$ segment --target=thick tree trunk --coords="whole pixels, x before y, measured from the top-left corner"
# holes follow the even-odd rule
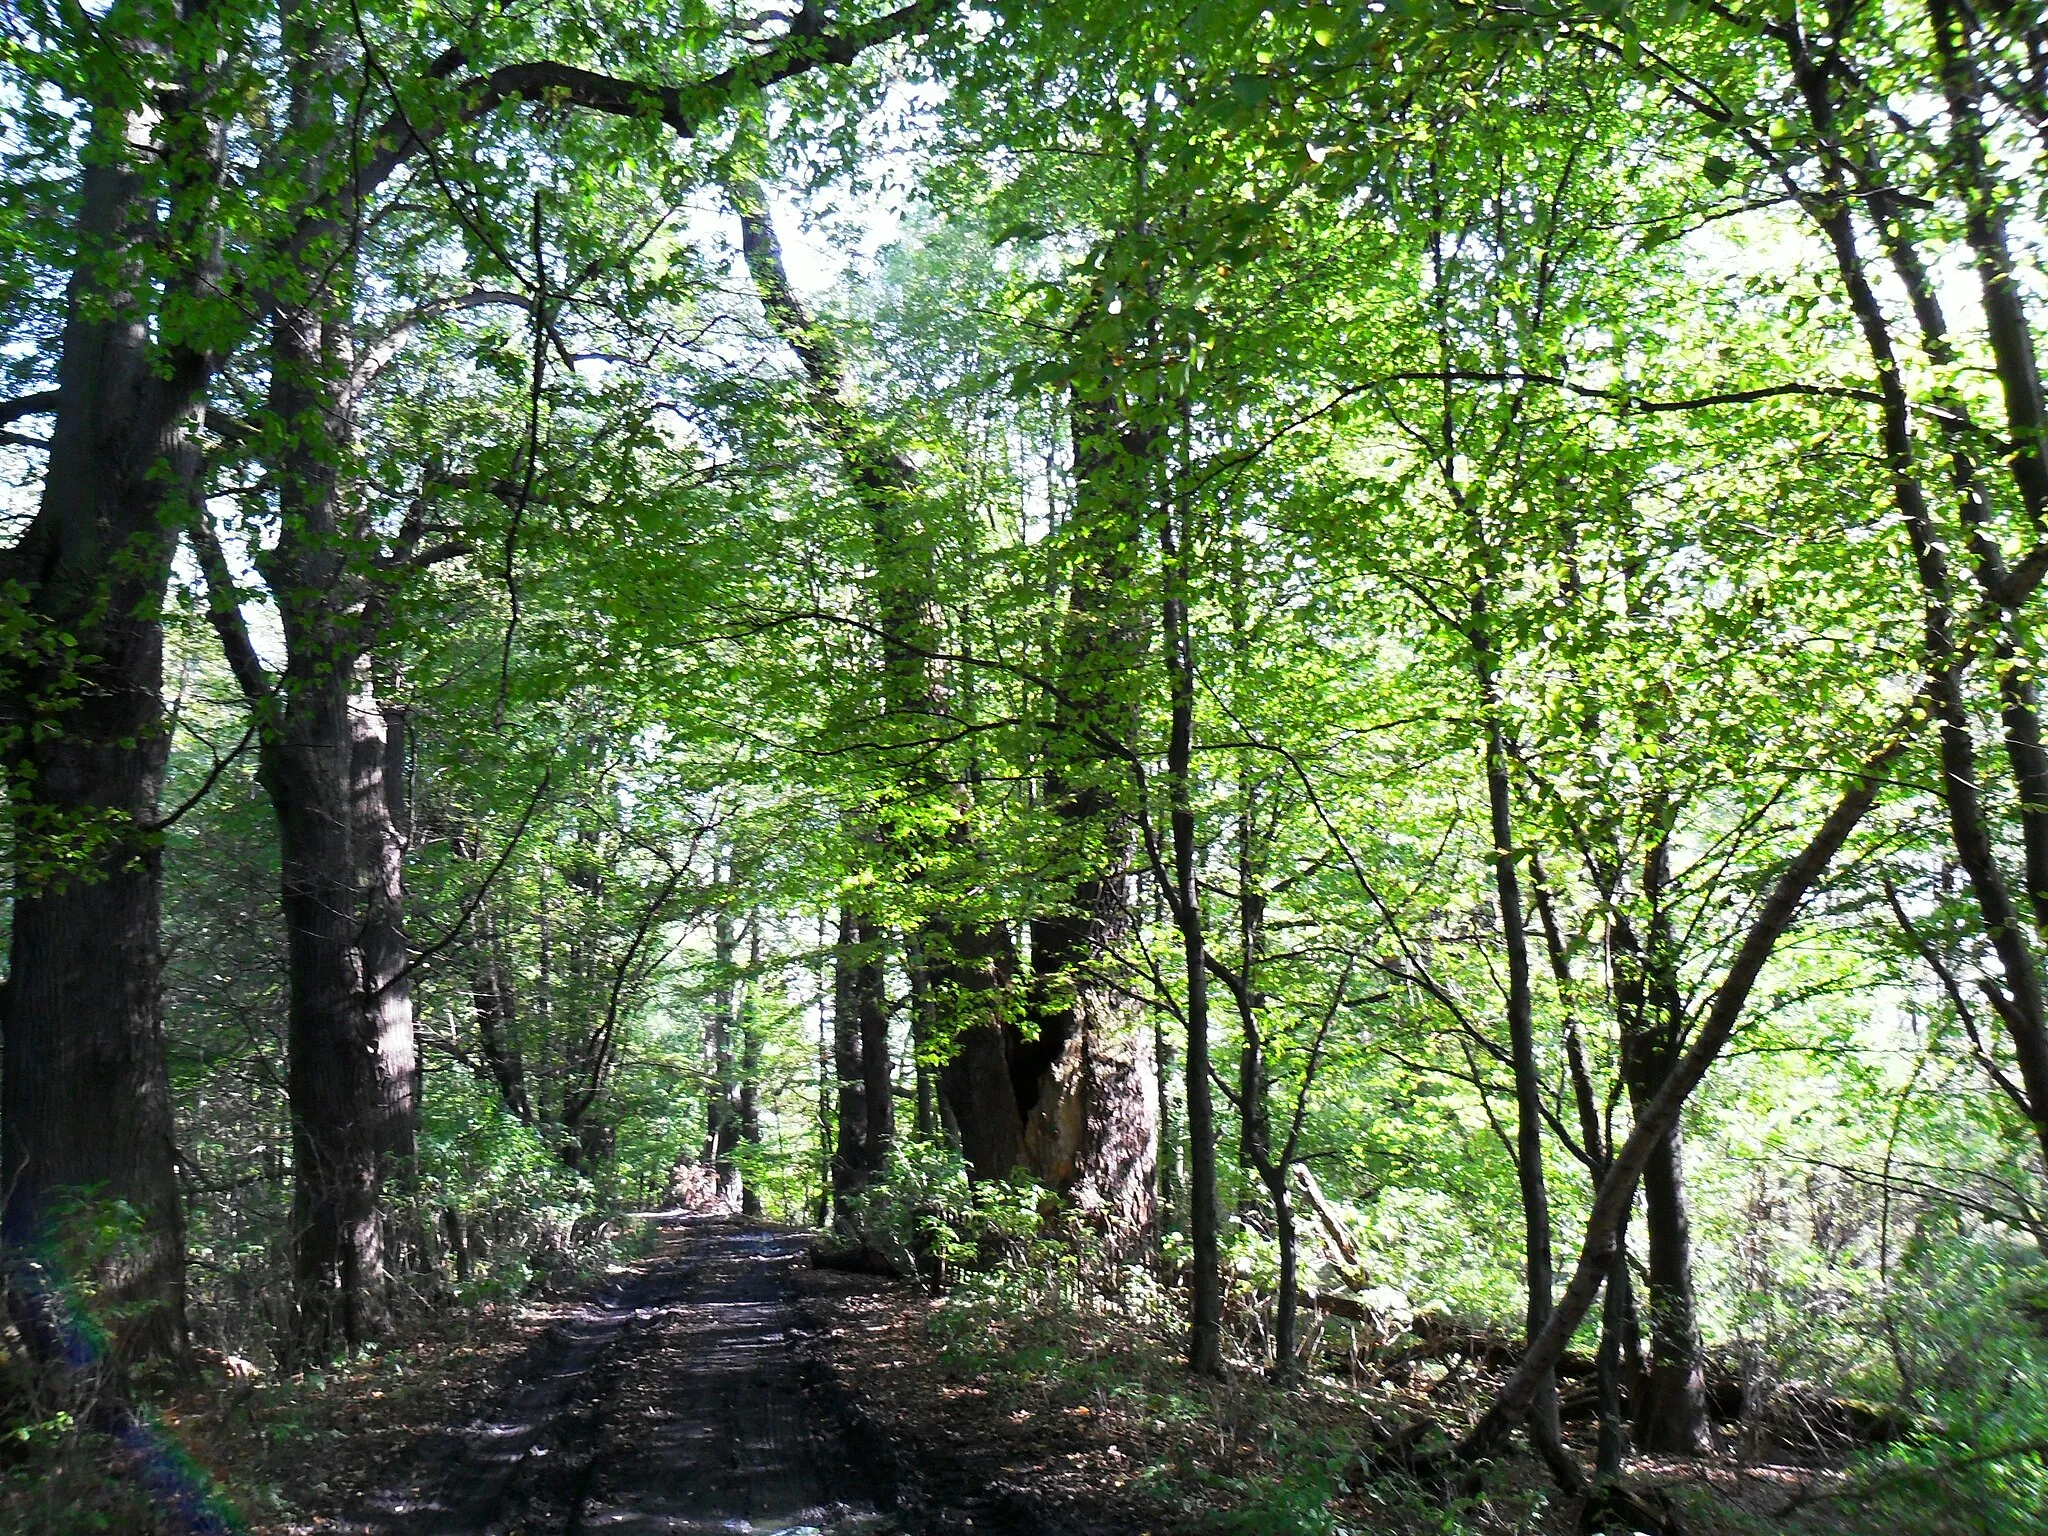
[[[392,1254],[384,1204],[385,1184],[406,1178],[416,1151],[419,1080],[402,919],[402,841],[391,814],[386,781],[389,721],[366,687],[351,688],[352,675],[292,679],[288,671],[283,715],[263,752],[262,775],[278,818],[288,950],[288,1086],[294,1127],[296,1264],[300,1347],[314,1355],[359,1344],[385,1323],[383,1285]]]
[[[1156,1234],[1160,1109],[1156,1039],[1139,1006],[1116,985],[1117,956],[1134,931],[1129,872],[1135,842],[1134,784],[1112,745],[1135,736],[1137,671],[1146,650],[1142,617],[1128,590],[1153,435],[1132,429],[1110,402],[1077,398],[1069,409],[1077,488],[1072,530],[1076,543],[1056,668],[1059,690],[1048,746],[1043,799],[1059,823],[1063,854],[1053,906],[1030,921],[1034,1039],[1013,1046],[1011,1069],[1025,1123],[1020,1155],[1034,1176],[1069,1195],[1102,1226],[1108,1252],[1124,1257],[1146,1248]]]
[[[1031,926],[1036,1038],[1017,1044],[1011,1070],[1024,1120],[1021,1157],[1033,1176],[1072,1198],[1088,1219],[1099,1222],[1109,1253],[1126,1257],[1148,1244],[1157,1219],[1154,1190],[1159,1113],[1152,1033],[1136,1004],[1116,991],[1101,972],[1132,930],[1124,874],[1082,881],[1074,892],[1078,915],[1035,918]]]
[[[365,657],[364,580],[354,535],[341,528],[335,461],[342,433],[328,389],[339,362],[331,353],[332,332],[302,310],[280,314],[275,327],[271,411],[297,430],[278,470],[285,528],[263,571],[278,600],[288,658],[274,686],[254,650],[222,552],[203,522],[197,540],[209,584],[211,617],[262,733],[258,772],[278,818],[288,957],[288,1083],[296,1148],[294,1214],[300,1348],[317,1353],[359,1343],[383,1324],[382,1282],[395,1253],[383,1206],[386,1181],[409,1179],[415,1153],[420,1084],[403,919],[403,866],[408,823],[403,793],[403,716],[379,703]]]
[[[134,245],[152,226],[157,192],[126,161],[157,134],[202,134],[181,147],[179,217],[203,220],[212,135],[181,95],[159,124],[143,108],[96,106],[82,179],[78,229],[84,257],[68,291],[54,423],[39,511],[0,569],[22,592],[26,633],[0,672],[0,741],[8,771],[15,879],[9,975],[0,1022],[0,1181],[9,1304],[32,1352],[52,1364],[72,1358],[77,1324],[63,1305],[62,1240],[73,1208],[88,1228],[117,1201],[135,1212],[139,1230],[95,1261],[91,1281],[111,1308],[113,1361],[185,1349],[183,1237],[159,1009],[161,863],[154,827],[168,743],[161,702],[161,612],[177,527],[196,493],[200,458],[191,437],[212,360],[150,330],[150,278]],[[206,250],[170,253],[175,267],[197,275],[208,261]],[[172,288],[197,289],[197,277],[172,279]]]
[[[132,830],[155,814],[164,738],[154,688],[154,624],[103,627],[92,643],[105,654],[115,627],[128,629],[120,671],[98,658],[80,669],[96,697],[67,713],[64,734],[14,757],[17,868],[0,1074],[5,1251],[10,1308],[34,1354],[61,1359],[71,1353],[58,1339],[79,1321],[63,1317],[61,1300],[73,1279],[88,1278],[110,1323],[115,1367],[143,1354],[182,1355],[185,1347],[183,1233],[160,1014],[160,853]],[[36,869],[30,832],[97,824],[111,835],[83,869],[53,852],[47,869]],[[136,1212],[137,1224],[106,1251],[72,1247],[68,1239],[97,1231],[117,1201]],[[73,1254],[89,1257],[88,1276],[66,1273]]]
[[[954,1032],[953,1052],[939,1071],[939,1089],[946,1116],[957,1129],[962,1155],[976,1181],[1005,1178],[1023,1159],[1024,1126],[1020,1091],[1011,1066],[1021,1042],[1020,1033],[995,1004],[1012,982],[1017,960],[1006,937],[991,928],[953,933],[943,945],[936,934],[925,934],[922,945],[937,1012],[949,1016]]]
[[[416,1167],[422,1066],[417,1044],[405,921],[404,862],[411,834],[404,778],[406,714],[376,700],[368,664],[362,666],[359,692],[351,704],[351,858],[363,904],[359,939],[368,1033],[376,1040],[380,1079],[378,1106],[381,1155],[386,1159],[387,1174],[410,1186]]]

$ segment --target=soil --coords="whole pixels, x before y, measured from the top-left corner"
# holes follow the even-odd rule
[[[723,1219],[667,1218],[656,1253],[558,1314],[482,1412],[451,1427],[421,1452],[414,1475],[364,1501],[353,1521],[329,1527],[370,1536],[579,1536],[596,1532],[759,1533],[853,1536],[901,1530],[877,1508],[873,1479],[856,1470],[837,1418],[816,1388],[795,1313],[795,1273],[808,1259],[802,1236]]]
[[[1360,1477],[1359,1451],[1389,1424],[1462,1414],[1492,1383],[1459,1372],[1361,1380],[1358,1352],[1321,1350],[1333,1369],[1281,1388],[1255,1370],[1259,1341],[1248,1338],[1229,1381],[1200,1382],[1183,1371],[1168,1311],[1132,1312],[1089,1286],[1060,1288],[1026,1269],[938,1299],[917,1282],[812,1267],[809,1235],[733,1218],[656,1217],[652,1253],[581,1286],[566,1272],[544,1297],[447,1312],[332,1374],[223,1380],[166,1407],[161,1421],[239,1504],[252,1536],[593,1536],[607,1532],[754,1533],[758,1536],[1162,1536],[1300,1529],[1306,1512],[1341,1529],[1394,1536],[1444,1529],[1442,1505]],[[1679,1499],[1694,1536],[1783,1527],[1769,1513],[1828,1485],[1821,1469],[1638,1459],[1636,1478]],[[1517,1457],[1498,1469],[1484,1505],[1463,1512],[1473,1532],[1561,1535],[1576,1525],[1533,1461]],[[157,1530],[166,1528],[109,1503],[106,1519],[73,1522],[93,1488],[52,1477],[33,1505],[0,1497],[0,1528]]]
[[[521,1355],[483,1407],[415,1448],[407,1475],[361,1500],[351,1516],[320,1528],[360,1536],[591,1536],[601,1532],[752,1533],[806,1536],[962,1536],[985,1533],[1151,1536],[1168,1528],[1158,1508],[1089,1479],[1062,1478],[1059,1459],[1076,1445],[1075,1431],[1055,1423],[1046,1442],[1006,1421],[995,1435],[970,1410],[984,1394],[932,1379],[911,1336],[923,1310],[904,1288],[811,1270],[806,1236],[725,1218],[666,1217],[655,1254],[567,1306]],[[852,1323],[868,1348],[852,1347],[850,1319],[873,1315],[884,1321]]]

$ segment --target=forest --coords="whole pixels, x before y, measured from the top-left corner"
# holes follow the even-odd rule
[[[7,944],[0,1008],[0,1529],[34,1532],[682,1531],[2011,1533],[2048,1522],[2048,632],[2048,385],[2048,19],[2026,0],[672,0],[3,0],[0,13],[0,666]],[[778,1497],[843,1452],[739,1467],[729,1509],[660,1436],[762,1410],[717,1395],[787,1332],[814,1420],[856,1424],[846,1488]],[[444,1424],[475,1415],[526,1347],[584,1394],[465,1513],[388,1493]]]

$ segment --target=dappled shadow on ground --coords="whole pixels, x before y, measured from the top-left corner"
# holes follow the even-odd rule
[[[350,1529],[379,1536],[482,1536],[496,1532],[665,1533],[877,1532],[894,1528],[880,1516],[840,1446],[833,1423],[812,1411],[791,1329],[791,1275],[804,1250],[801,1238],[718,1219],[671,1218],[657,1256],[614,1278],[590,1299],[564,1308],[485,1410],[452,1428],[414,1476],[366,1501]]]

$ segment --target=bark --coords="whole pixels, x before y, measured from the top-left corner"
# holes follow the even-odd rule
[[[1711,1447],[1705,1392],[1704,1368],[1693,1281],[1691,1239],[1684,1187],[1680,1133],[1675,1129],[1652,1148],[1641,1178],[1648,1252],[1649,1361],[1640,1401],[1632,1405],[1633,1433],[1641,1449],[1679,1455],[1704,1455]]]
[[[1625,1377],[1625,1350],[1631,1325],[1631,1295],[1627,1245],[1627,1214],[1625,1210],[1618,1226],[1608,1274],[1606,1278],[1596,1364],[1597,1424],[1594,1480],[1600,1485],[1611,1486],[1619,1483],[1630,1448]]]
[[[846,1219],[853,1196],[864,1186],[869,1163],[865,1074],[858,1004],[858,918],[849,907],[840,912],[833,961],[833,1064],[836,1087],[836,1135],[831,1168],[832,1207],[835,1219]]]
[[[1631,1405],[1635,1441],[1643,1449],[1682,1455],[1704,1454],[1710,1446],[1701,1337],[1698,1328],[1689,1221],[1686,1208],[1680,1131],[1675,1125],[1649,1155],[1640,1183],[1649,1256],[1649,1357],[1647,1374]],[[1620,1073],[1638,1119],[1678,1059],[1684,1021],[1668,919],[1663,907],[1669,879],[1667,835],[1662,830],[1644,861],[1643,891],[1648,908],[1648,943],[1642,942],[1625,915],[1615,918],[1612,934],[1620,1033]]]
[[[1266,1184],[1273,1207],[1279,1264],[1279,1295],[1276,1307],[1275,1338],[1273,1375],[1277,1381],[1286,1382],[1294,1380],[1298,1350],[1299,1254],[1298,1234],[1288,1188],[1286,1169],[1280,1169]]]
[[[1485,762],[1495,890],[1508,966],[1507,1022],[1517,1115],[1516,1172],[1524,1220],[1525,1338],[1531,1340],[1541,1333],[1552,1308],[1554,1282],[1550,1209],[1543,1157],[1542,1118],[1543,1085],[1535,1053],[1532,979],[1514,828],[1513,802],[1505,731],[1499,716],[1500,704],[1483,595],[1475,597],[1473,644],[1483,702],[1486,709]],[[1546,1445],[1556,1445],[1561,1437],[1555,1376],[1539,1384],[1532,1408],[1533,1428]]]
[[[9,1307],[38,1363],[72,1369],[80,1324],[64,1302],[67,1234],[91,1230],[116,1200],[134,1210],[140,1228],[107,1252],[88,1254],[85,1279],[114,1310],[109,1362],[185,1351],[183,1231],[160,1017],[160,847],[154,830],[169,739],[163,713],[161,612],[177,528],[197,494],[200,460],[193,438],[214,359],[153,306],[202,305],[218,268],[210,225],[220,152],[218,129],[200,106],[205,94],[146,43],[131,40],[136,97],[91,102],[77,226],[78,264],[67,293],[54,416],[40,507],[1,565],[26,636],[0,669],[0,718],[13,828],[14,887],[8,983],[0,1016],[0,1182]],[[154,243],[164,286],[154,293],[144,243]]]
[[[299,272],[273,296],[265,451],[276,487],[277,539],[257,563],[276,604],[285,644],[285,665],[273,680],[256,654],[223,553],[205,517],[193,520],[214,624],[259,729],[258,775],[278,820],[289,980],[287,1082],[293,1120],[296,1347],[316,1355],[362,1342],[385,1325],[384,1281],[402,1243],[385,1210],[385,1188],[411,1176],[418,1124],[419,1070],[404,925],[403,717],[379,699],[369,657],[383,613],[375,533],[351,485],[349,274],[344,261]],[[289,86],[288,151],[305,186],[323,187],[345,146],[334,116],[344,46],[319,17],[293,7],[281,17]],[[345,248],[357,209],[343,196],[309,211],[305,231],[322,247]]]
[[[963,1157],[975,1180],[1004,1178],[1023,1161],[1024,1122],[1011,1063],[1021,1043],[1021,1034],[1002,1008],[1015,976],[1018,961],[1006,936],[991,927],[942,936],[927,932],[922,942],[937,1012],[948,1020],[955,1044],[939,1073],[940,1101],[957,1130]]]
[[[742,1134],[741,1082],[738,1058],[738,1036],[740,1032],[740,986],[737,973],[737,938],[730,914],[721,910],[714,918],[714,964],[718,978],[707,1048],[711,1068],[706,1107],[707,1129],[704,1162],[711,1171],[719,1200],[730,1208],[740,1208],[744,1196],[734,1154]]]
[[[414,1157],[418,1111],[418,1064],[402,922],[402,841],[390,815],[386,773],[389,721],[364,688],[349,688],[350,679],[301,675],[281,688],[284,706],[262,749],[259,771],[279,824],[289,989],[287,1084],[293,1119],[298,1345],[315,1354],[370,1338],[386,1321],[381,1292],[388,1262],[385,1184],[405,1176]]]
[[[1222,1376],[1220,1224],[1207,997],[1208,969],[1198,873],[1197,821],[1192,801],[1193,717],[1197,675],[1188,607],[1185,531],[1175,538],[1169,515],[1164,546],[1170,571],[1162,618],[1172,699],[1167,766],[1171,800],[1172,906],[1185,960],[1186,1087],[1190,1160],[1191,1243],[1189,1367],[1199,1375]]]
[[[865,1167],[870,1180],[883,1172],[895,1141],[893,1065],[886,998],[882,927],[863,915],[856,922],[857,961],[852,984],[858,1025],[866,1116]]]
[[[479,903],[476,914],[476,932],[472,947],[470,981],[472,1007],[483,1066],[506,1108],[524,1124],[533,1124],[533,1111],[527,1095],[525,1067],[518,1026],[517,992],[505,943],[499,904],[487,897]]]

